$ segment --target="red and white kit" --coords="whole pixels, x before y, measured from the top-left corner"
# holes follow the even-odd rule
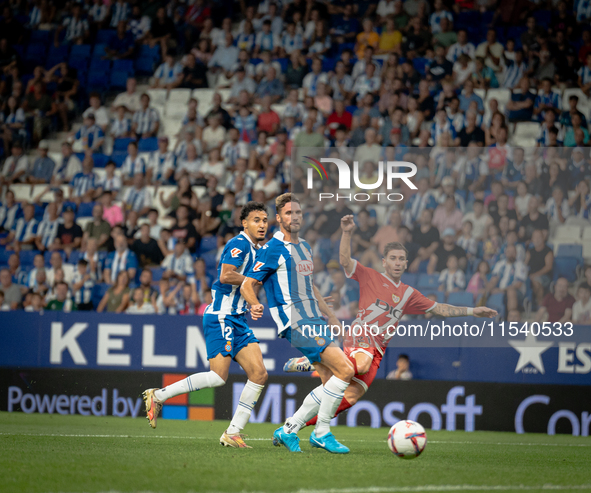
[[[388,344],[395,332],[395,328],[404,314],[424,314],[436,307],[437,303],[427,298],[415,289],[401,282],[395,283],[387,276],[362,265],[354,259],[353,269],[350,275],[346,273],[347,277],[356,280],[360,285],[359,310],[355,319],[346,335],[343,346],[345,354],[351,358],[356,354],[361,352],[372,358],[372,363],[370,369],[366,374],[354,376],[353,380],[359,383],[367,391],[374,379]],[[360,329],[354,330],[357,325]]]

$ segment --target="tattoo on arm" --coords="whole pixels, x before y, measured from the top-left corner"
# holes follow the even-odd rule
[[[447,304],[437,304],[433,311],[434,314],[447,317],[466,316],[467,314],[467,307],[459,307]]]

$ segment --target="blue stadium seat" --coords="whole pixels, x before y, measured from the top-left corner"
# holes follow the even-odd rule
[[[91,301],[95,309],[97,308],[100,302],[109,288],[110,286],[107,284],[96,284],[93,289],[93,291]]]
[[[8,259],[13,252],[11,251],[7,251],[3,246],[0,250],[0,265],[5,265],[8,263]]]
[[[118,151],[127,153],[127,149],[130,142],[135,142],[135,138],[118,138],[114,140],[113,146],[113,150],[114,152],[118,152]]]
[[[106,52],[105,50],[108,45],[106,44],[96,44],[94,47],[92,54],[93,59],[99,59],[102,57],[106,56]]]
[[[33,265],[34,261],[34,257],[40,253],[39,251],[35,250],[24,250],[20,252],[19,256],[22,268],[23,267],[28,267]]]
[[[157,151],[158,149],[158,138],[156,137],[152,137],[150,138],[143,138],[139,140],[138,145],[138,151],[141,152],[150,152]]]
[[[96,91],[102,93],[106,92],[108,90],[110,79],[108,73],[100,72],[89,72],[88,76],[88,80],[87,89],[90,91]]]
[[[119,72],[113,71],[110,76],[109,85],[112,88],[125,88],[126,86],[129,75],[127,72]]]
[[[80,72],[81,71],[87,71],[88,69],[88,59],[83,57],[70,57],[68,63],[71,68],[75,69]]]
[[[417,72],[423,76],[425,75],[426,67],[428,60],[424,58],[420,57],[418,57],[413,59],[413,66]]]
[[[77,250],[73,250],[68,259],[68,263],[71,264],[76,265],[81,258],[83,258],[83,254],[81,251]]]
[[[505,315],[504,293],[495,293],[488,298],[487,303],[488,307],[496,310],[503,319]]]
[[[579,265],[583,265],[584,261],[583,260],[583,246],[579,244],[561,244],[558,246],[557,257],[569,257],[578,259]]]
[[[336,65],[337,60],[338,59],[334,58],[325,57],[322,62],[322,71],[325,72],[329,72],[334,70]]]
[[[110,161],[111,159],[116,165],[119,169],[121,167],[128,154],[127,155],[127,151],[123,152],[113,152],[110,157]]]
[[[414,287],[416,286],[418,281],[418,277],[416,274],[410,273],[403,273],[401,277],[401,281],[405,284]]]
[[[283,73],[285,73],[287,69],[289,61],[287,58],[279,58],[276,60],[280,65],[282,74]]]
[[[579,265],[579,260],[576,258],[566,257],[562,257],[558,256],[554,258],[554,263],[553,280],[556,281],[560,277],[564,277],[570,282],[574,282],[577,278],[577,268]]]
[[[474,307],[474,299],[472,294],[467,292],[453,292],[448,295],[447,302],[452,305],[461,306]]]
[[[543,28],[546,29],[549,27],[552,19],[552,16],[551,11],[547,10],[538,10],[533,13],[533,17],[536,19],[536,23]]]
[[[209,236],[202,238],[202,240],[200,246],[200,251],[202,257],[204,254],[217,249],[217,237],[213,236]]]
[[[133,60],[114,60],[113,65],[113,71],[118,72],[125,72],[129,74],[133,74],[134,72]]]
[[[70,56],[73,57],[86,58],[90,58],[91,54],[91,46],[89,45],[73,45],[71,49]]]
[[[110,60],[103,60],[99,58],[93,58],[90,63],[90,67],[89,71],[92,72],[103,72],[108,73],[110,72],[111,64]]]
[[[205,263],[207,271],[214,270],[216,269],[216,251],[214,250],[202,255],[201,256]]]
[[[141,74],[153,74],[155,69],[156,62],[154,60],[151,56],[145,57],[146,56],[141,56],[135,60],[135,70]]]
[[[428,274],[422,274],[418,276],[417,289],[421,290],[424,289],[437,289],[439,285],[439,275],[435,274],[430,275]]]
[[[109,156],[106,155],[101,153],[95,153],[93,154],[94,166],[97,168],[104,168],[109,160]]]
[[[48,56],[46,64],[46,68],[49,69],[58,64],[68,59],[69,46],[65,45],[61,45],[56,47],[52,44],[49,50]]]
[[[153,268],[151,269],[153,281],[155,281],[156,282],[161,280],[164,272],[164,269],[159,267],[155,268]]]
[[[86,203],[82,202],[79,206],[77,213],[77,217],[92,217],[92,213],[94,205],[95,205],[94,202]]]
[[[49,45],[51,34],[51,32],[47,30],[34,30],[31,32],[30,43],[38,43],[46,45]]]
[[[425,296],[435,295],[438,303],[444,303],[445,301],[445,293],[441,291],[431,289],[421,291],[423,292],[421,293]]]
[[[142,45],[140,48],[139,56],[142,57],[150,58],[154,61],[159,61],[161,53],[160,48],[159,46],[150,47],[149,45]]]
[[[103,30],[98,30],[97,35],[95,41],[95,43],[100,44],[108,44],[116,34],[116,30],[112,29],[101,29]]]
[[[455,15],[454,22],[454,30],[465,29],[470,26],[477,25],[480,21],[480,17],[478,12],[474,11],[467,11],[461,12]]]

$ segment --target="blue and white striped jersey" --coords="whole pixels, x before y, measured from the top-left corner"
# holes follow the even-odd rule
[[[18,216],[22,214],[22,208],[20,203],[17,203],[10,207],[3,203],[0,207],[0,228],[7,230],[11,230]]]
[[[15,236],[15,241],[19,242],[23,242],[28,241],[32,239],[37,235],[38,223],[34,218],[29,221],[27,221],[24,217],[20,217],[13,226],[12,230]]]
[[[591,82],[591,69],[587,66],[583,66],[578,70],[577,74],[581,77],[581,81],[583,85],[587,84]]]
[[[124,199],[124,202],[127,208],[136,212],[139,212],[146,207],[151,207],[153,202],[152,201],[152,192],[148,188],[144,187],[138,189],[134,187],[129,187]]]
[[[205,313],[209,314],[228,315],[238,315],[246,312],[246,301],[242,296],[240,290],[240,286],[221,283],[219,279],[221,275],[223,264],[232,265],[236,267],[236,272],[244,275],[251,270],[255,258],[257,247],[244,231],[231,239],[225,246],[218,267],[218,276],[212,287],[212,295],[213,301],[207,308]]]
[[[95,124],[88,127],[83,125],[78,131],[75,135],[75,140],[82,140],[84,149],[91,149],[96,146],[96,142],[104,140],[105,135],[101,128]]]
[[[123,270],[138,269],[138,261],[134,252],[128,249],[121,253],[116,251],[109,253],[106,260],[104,269],[110,269],[110,281],[114,284],[116,283],[118,274]],[[109,281],[107,278],[105,281]]]
[[[516,62],[509,60],[504,72],[505,77],[503,85],[504,88],[508,88],[510,89],[516,87],[519,82],[524,75],[528,68],[526,63],[524,62],[518,65]]]
[[[163,181],[169,170],[174,170],[176,166],[176,157],[172,151],[168,151],[162,154],[160,151],[155,151],[150,156],[148,166],[152,171],[152,182],[158,182]]]
[[[194,277],[193,259],[188,253],[184,253],[178,257],[173,253],[171,253],[164,259],[161,265],[165,270],[171,270],[176,274],[181,276],[185,276],[189,280]]]
[[[248,272],[246,276],[262,282],[264,287],[271,314],[278,327],[278,334],[290,327],[295,328],[303,321],[321,317],[318,301],[313,291],[313,265],[312,250],[309,244],[300,238],[299,243],[295,244],[285,241],[283,233],[279,231],[274,234],[273,238],[258,251],[253,266]]]
[[[86,303],[86,304],[91,302],[93,287],[94,289],[94,282],[91,277],[90,279],[86,280],[82,286],[74,294],[74,300],[76,304]],[[73,275],[71,285],[77,284],[83,280],[83,276],[77,269]]]
[[[111,19],[110,26],[113,28],[117,28],[118,23],[121,21],[126,21],[130,15],[131,11],[130,5],[125,2],[117,2],[111,5]]]
[[[522,289],[524,289],[527,278],[528,269],[523,262],[517,261],[511,263],[504,259],[497,262],[492,273],[492,277],[499,277],[498,288],[505,289],[513,284],[513,283],[518,281],[522,282]]]
[[[39,224],[37,230],[37,236],[41,237],[41,242],[44,247],[47,248],[52,244],[56,236],[59,225],[63,222],[61,218],[52,221],[48,218],[42,220]]]
[[[156,109],[149,107],[146,110],[140,109],[133,114],[132,123],[136,124],[137,126],[135,130],[137,134],[142,134],[152,132],[154,131],[155,124],[160,121],[159,113]]]
[[[100,184],[96,174],[93,172],[86,174],[81,172],[75,175],[70,184],[73,189],[73,197],[80,197],[87,193],[89,190],[98,188]]]
[[[126,178],[133,178],[137,174],[146,175],[147,167],[144,159],[138,155],[133,159],[129,154],[122,163],[121,170],[121,175]]]
[[[447,293],[452,292],[457,289],[462,290],[466,288],[466,282],[464,272],[459,269],[452,273],[446,268],[440,273],[439,280],[439,285],[444,287],[444,291]]]
[[[432,34],[436,34],[441,32],[441,19],[446,18],[451,23],[453,23],[453,16],[449,11],[443,10],[441,11],[432,13],[429,19],[429,26],[430,24]]]
[[[171,67],[168,63],[164,62],[157,68],[154,77],[157,79],[162,79],[162,83],[167,84],[171,84],[175,82],[180,74],[183,72],[183,67],[181,63],[177,62]]]

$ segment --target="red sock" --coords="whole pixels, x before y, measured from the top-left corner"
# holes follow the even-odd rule
[[[339,414],[343,411],[351,407],[352,405],[345,399],[347,398],[343,398],[335,414],[336,417]],[[315,416],[306,423],[306,426],[312,426],[316,424],[318,416]]]
[[[354,367],[355,373],[356,375],[358,372],[356,360],[354,357],[348,356],[349,361],[350,360]]]

